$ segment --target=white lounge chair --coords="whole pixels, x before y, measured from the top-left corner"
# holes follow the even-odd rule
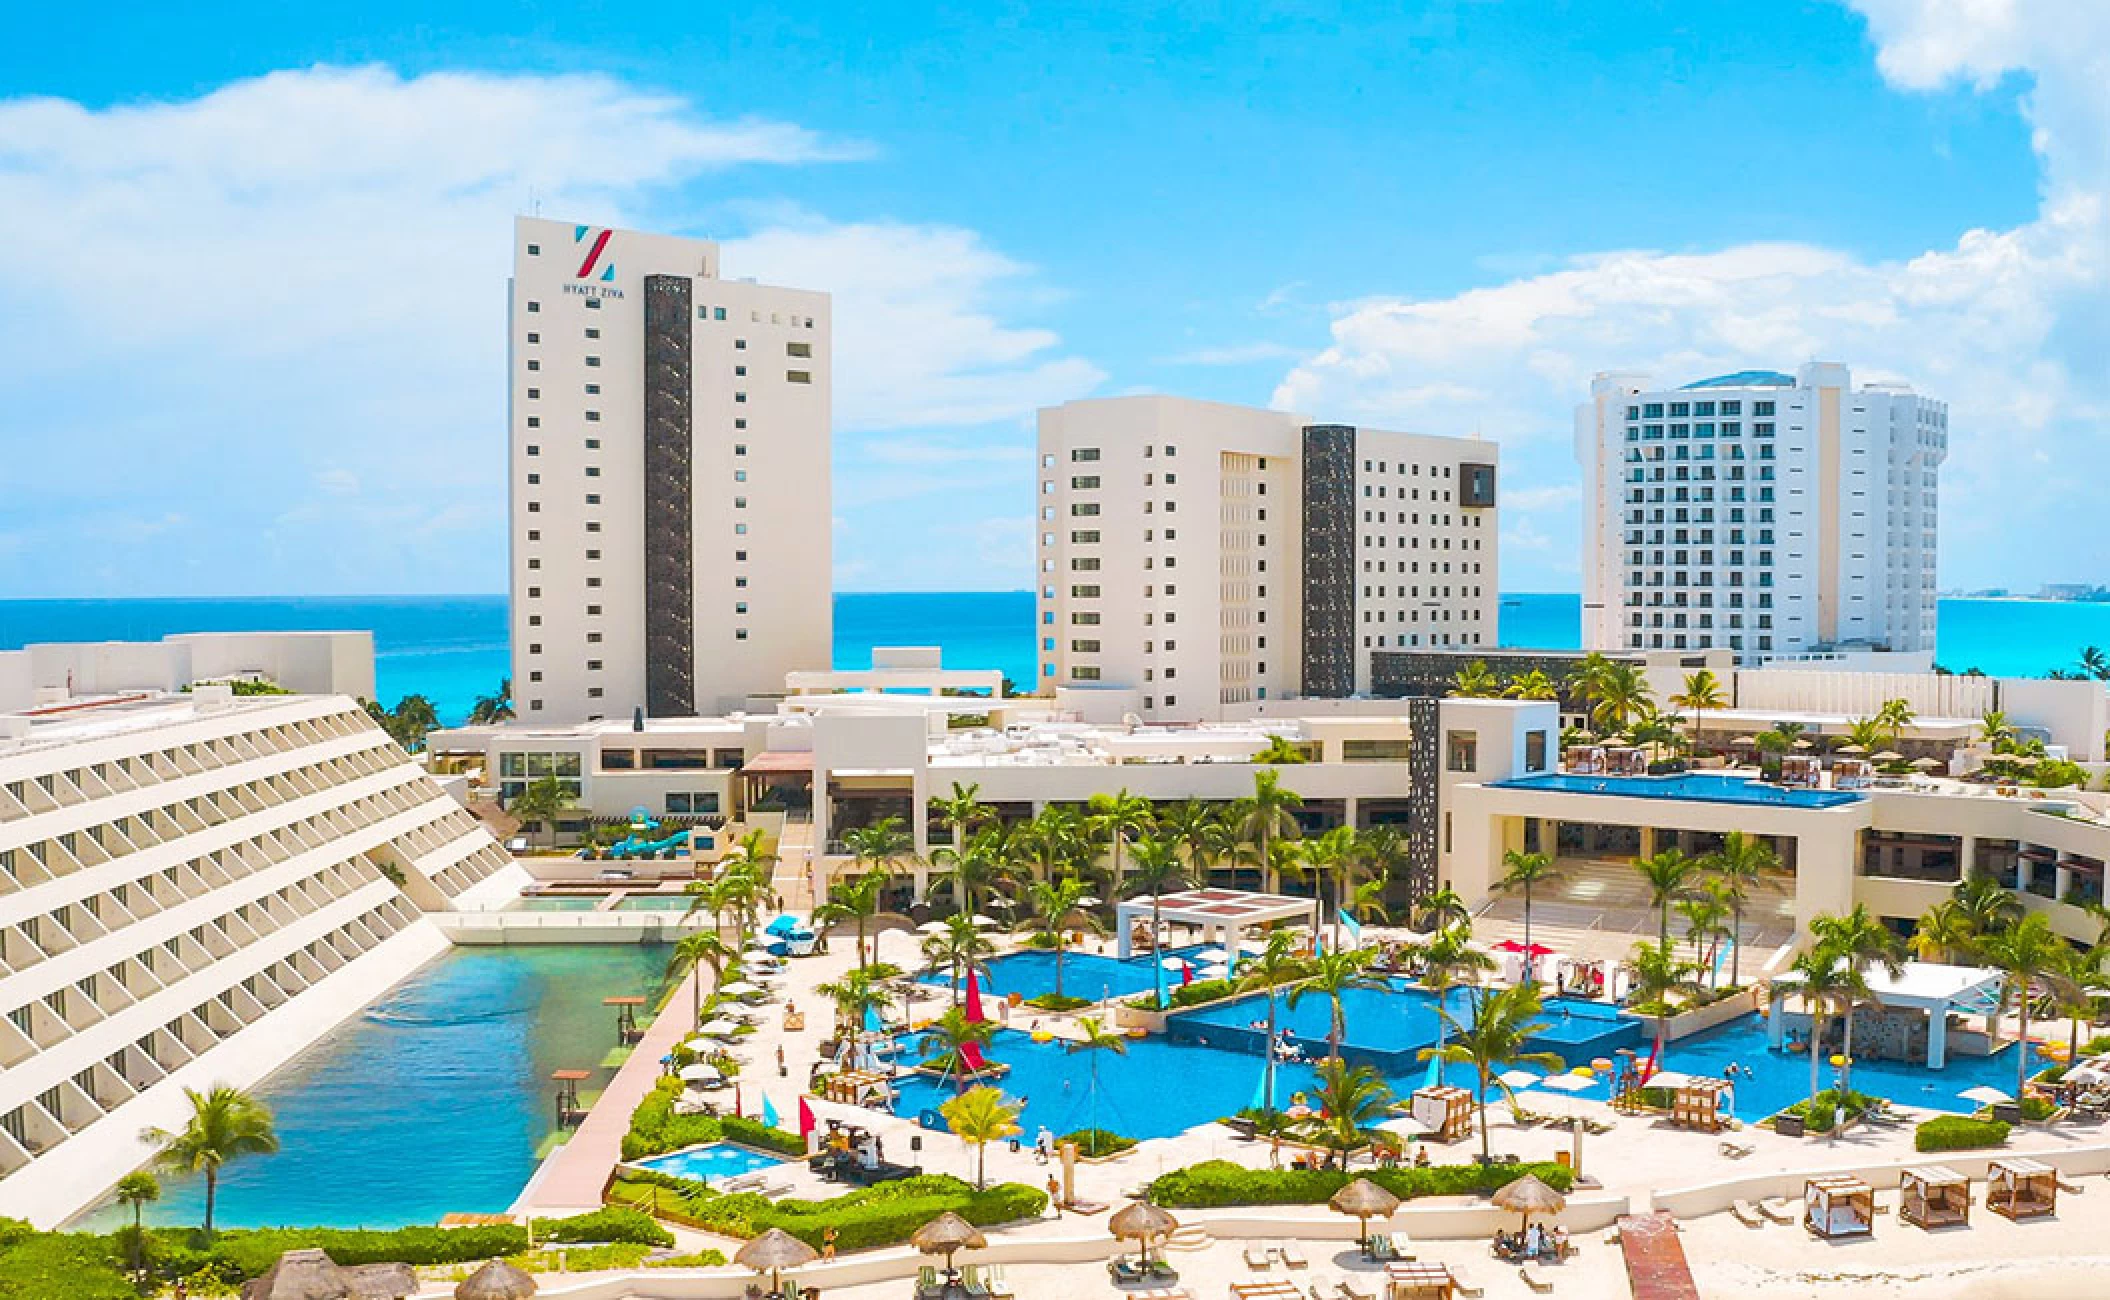
[[[1248,1242],[1243,1248],[1243,1258],[1247,1267],[1256,1272],[1263,1272],[1269,1270],[1272,1260],[1271,1252],[1264,1243]]]
[[[1528,1261],[1519,1265],[1519,1277],[1533,1292],[1542,1294],[1551,1293],[1554,1289],[1554,1282],[1533,1262]]]
[[[1768,1220],[1758,1205],[1748,1200],[1738,1199],[1732,1202],[1732,1215],[1741,1223],[1750,1228],[1762,1228]]]
[[[1276,1243],[1276,1252],[1286,1268],[1301,1268],[1308,1267],[1309,1261],[1299,1245],[1292,1241],[1284,1240]]]

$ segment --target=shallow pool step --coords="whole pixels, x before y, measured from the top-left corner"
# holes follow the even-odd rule
[[[1205,1249],[1212,1243],[1213,1239],[1205,1229],[1195,1226],[1179,1228],[1165,1240],[1165,1249],[1177,1251],[1197,1251]]]

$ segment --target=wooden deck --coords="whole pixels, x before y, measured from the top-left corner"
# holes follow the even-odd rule
[[[1698,1300],[1699,1294],[1684,1255],[1675,1220],[1668,1214],[1659,1212],[1640,1216],[1622,1216],[1618,1221],[1619,1235],[1633,1300]]]

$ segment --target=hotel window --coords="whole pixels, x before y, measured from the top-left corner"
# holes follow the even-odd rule
[[[535,456],[539,455],[539,445],[529,443],[526,447],[526,454],[530,456]]]
[[[599,467],[595,466],[586,466],[584,472],[587,477],[597,477],[600,473]]]
[[[539,371],[540,367],[539,359],[529,359],[526,364],[526,368],[530,371]]]
[[[596,631],[586,633],[586,640],[588,644],[599,644],[602,640],[602,634]]]
[[[1547,771],[1548,735],[1545,731],[1536,730],[1525,733],[1525,771],[1533,773]]]
[[[589,383],[585,385],[585,392],[589,395],[599,395],[601,391],[601,386],[596,383]]]
[[[747,395],[745,392],[737,391],[734,395],[734,399],[736,403],[745,403],[747,400]]]
[[[787,382],[798,384],[811,384],[811,372],[803,370],[787,370],[786,374]]]
[[[535,344],[539,343],[539,333],[533,332],[527,333],[526,341],[530,344]]]
[[[801,342],[787,342],[787,355],[798,358],[810,358],[812,353],[810,344]]]
[[[589,309],[600,309],[602,302],[598,299],[587,299],[584,305]]]
[[[539,302],[531,300],[527,304],[527,310],[531,313],[539,313]]]
[[[589,671],[598,671],[602,669],[603,664],[601,660],[589,659],[586,666]]]
[[[748,630],[745,628],[739,628],[735,630],[735,636],[737,640],[746,640],[748,637]]]
[[[532,400],[539,399],[540,395],[539,389],[530,387],[527,391],[527,397]]]
[[[596,493],[588,493],[585,498],[586,505],[596,505],[600,504],[600,496]]]
[[[748,610],[747,602],[742,601],[735,604],[735,610],[736,614],[746,614]]]
[[[527,427],[531,429],[538,428],[540,424],[539,417],[535,416],[528,416],[526,422]]]
[[[527,503],[527,511],[530,513],[539,513],[539,502],[531,501]]]
[[[1446,734],[1446,767],[1448,771],[1470,773],[1477,769],[1477,731],[1451,731]]]
[[[733,449],[736,456],[743,456],[747,454],[747,448],[745,444],[735,444]]]
[[[744,377],[747,373],[747,368],[743,365],[735,365],[735,373],[736,377]]]
[[[584,358],[585,364],[589,367],[597,368],[600,364],[600,358],[596,355],[589,355]]]
[[[722,322],[727,319],[725,307],[715,307],[713,310],[713,320]]]
[[[1096,448],[1074,448],[1069,455],[1072,462],[1094,462],[1099,460],[1101,455],[1100,450]]]
[[[584,332],[586,338],[590,340],[600,338],[600,330],[596,327],[586,327]]]
[[[587,438],[584,442],[585,448],[589,450],[598,450],[601,446],[601,441],[597,438]]]

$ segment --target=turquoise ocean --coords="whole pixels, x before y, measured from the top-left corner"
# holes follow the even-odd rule
[[[0,651],[42,641],[155,639],[176,632],[224,630],[368,629],[376,635],[377,691],[385,702],[419,691],[434,699],[443,720],[459,722],[477,696],[491,691],[508,672],[506,601],[502,595],[0,601]],[[1019,592],[843,593],[835,597],[834,663],[840,668],[868,667],[873,646],[938,644],[949,666],[999,669],[1023,687],[1036,680],[1032,593]],[[2073,665],[2084,645],[2110,646],[2110,604],[1948,598],[1939,602],[1938,661],[1957,671],[1975,667],[1994,675],[2037,675]],[[1511,593],[1502,596],[1499,636],[1504,647],[1569,650],[1579,647],[1580,597],[1569,593]]]

